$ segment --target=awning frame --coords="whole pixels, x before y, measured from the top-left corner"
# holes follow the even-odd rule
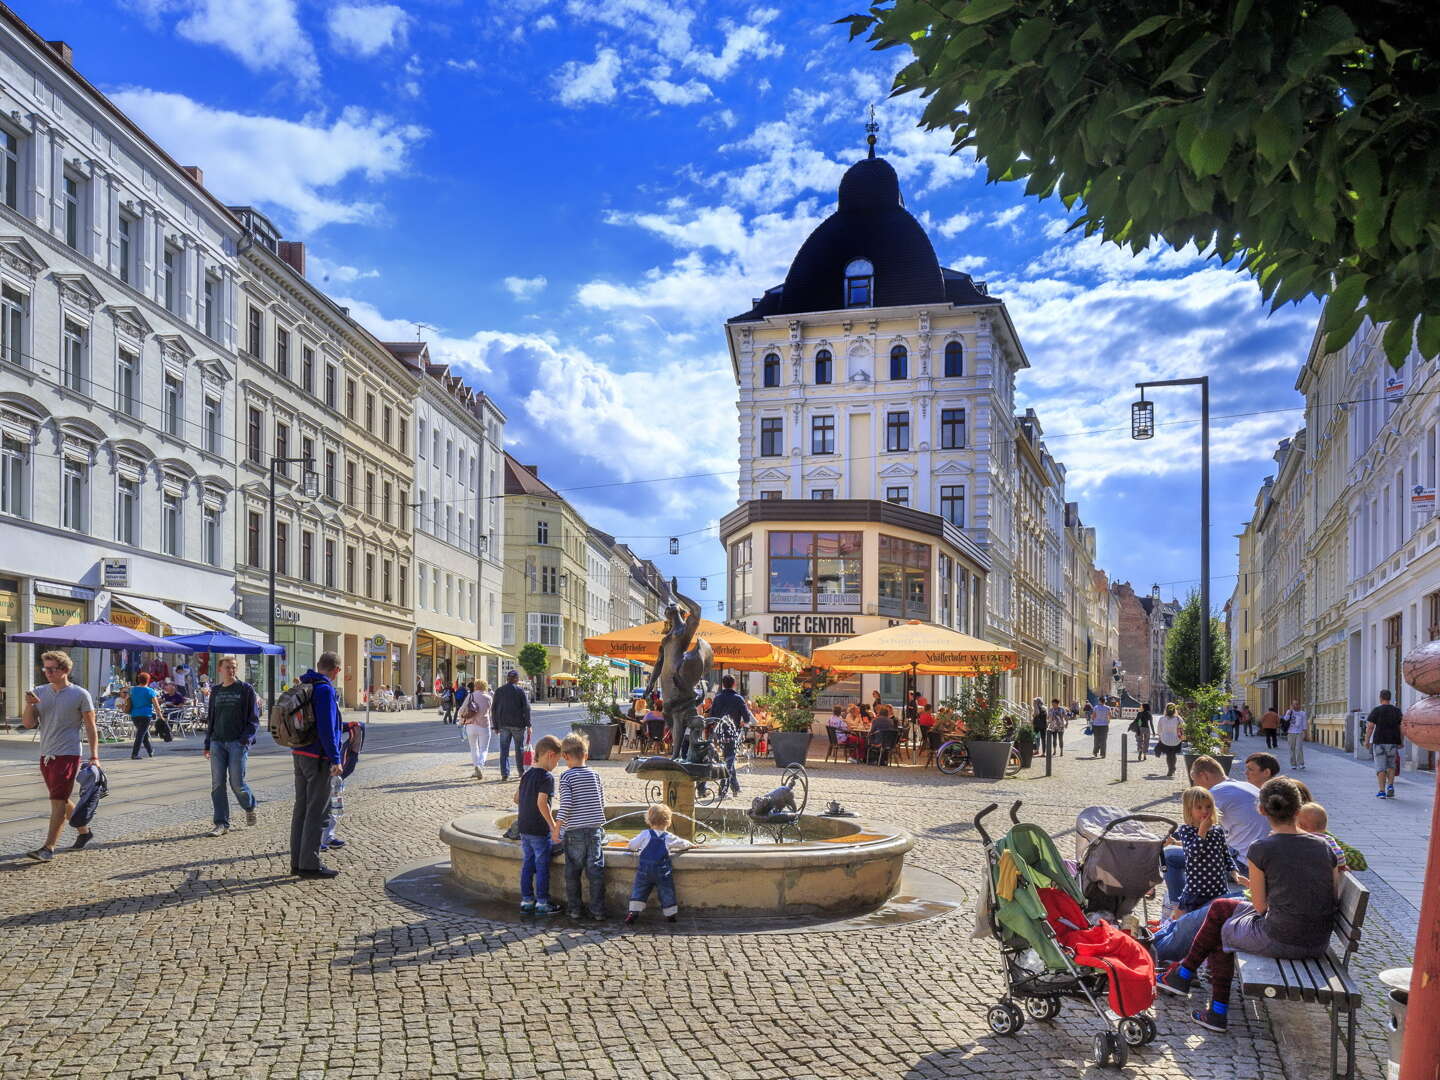
[[[135,597],[119,593],[112,593],[112,604],[117,603],[124,608],[157,624],[169,628],[169,636],[182,636],[195,633],[205,633],[209,628],[189,614],[171,607],[163,602],[147,598]]]

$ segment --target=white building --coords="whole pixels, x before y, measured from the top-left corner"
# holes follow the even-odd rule
[[[0,235],[0,635],[103,615],[156,633],[181,632],[207,625],[182,607],[223,614],[232,607],[236,249],[240,226],[202,184],[199,170],[181,168],[74,69],[68,46],[45,42],[5,7],[0,11]],[[18,712],[19,688],[37,681],[32,647],[6,644],[0,671],[0,713]],[[123,655],[79,654],[77,681],[98,689]]]

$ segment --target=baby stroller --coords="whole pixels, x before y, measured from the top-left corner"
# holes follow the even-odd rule
[[[1090,914],[1103,916],[1120,925],[1163,879],[1161,860],[1165,843],[1178,826],[1173,820],[1158,815],[1134,814],[1114,806],[1092,806],[1081,811],[1076,820],[1076,861],[1080,867],[1080,881],[1085,909]],[[1144,943],[1150,942],[1148,906],[1144,906],[1133,935]]]
[[[1019,822],[1020,800],[1010,807],[1011,831],[994,841],[983,826],[983,819],[998,807],[992,803],[975,816],[974,823],[985,845],[987,870],[982,882],[975,937],[993,936],[998,943],[1007,989],[1001,1001],[988,1009],[987,1021],[994,1034],[1014,1035],[1022,1028],[1026,1015],[1040,1022],[1054,1019],[1066,997],[1087,1003],[1105,1027],[1093,1037],[1094,1062],[1124,1069],[1131,1048],[1146,1045],[1157,1036],[1156,1024],[1148,1012],[1155,1000],[1154,960],[1142,945],[1106,921],[1092,926],[1083,909],[1083,894],[1048,834],[1036,825]]]

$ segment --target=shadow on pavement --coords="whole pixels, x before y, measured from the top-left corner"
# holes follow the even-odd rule
[[[185,881],[174,889],[136,896],[120,897],[104,902],[79,903],[13,915],[0,919],[0,930],[17,929],[117,917],[129,918],[161,909],[175,908],[202,901],[217,895],[233,898],[299,880],[287,874],[252,879],[200,878],[197,871],[192,871]]]

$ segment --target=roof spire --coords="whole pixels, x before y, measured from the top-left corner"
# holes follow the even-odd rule
[[[868,158],[875,159],[875,147],[877,140],[876,134],[880,127],[875,115],[875,108],[873,104],[869,106],[869,118],[865,126],[867,134],[866,139],[868,146]]]

